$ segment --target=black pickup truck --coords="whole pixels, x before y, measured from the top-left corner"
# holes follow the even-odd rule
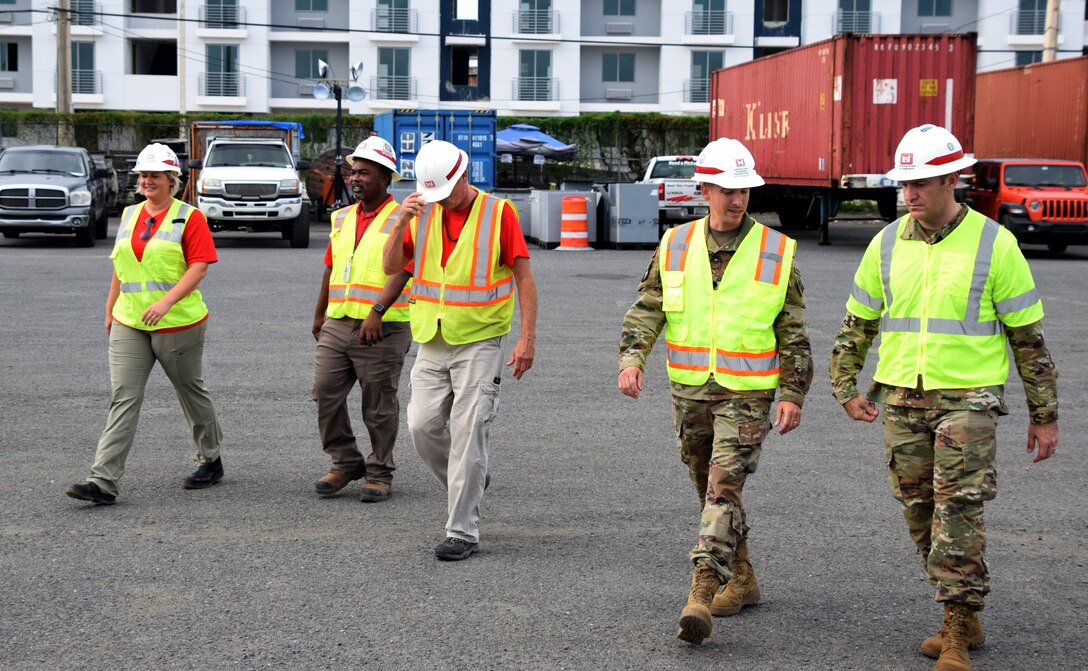
[[[0,153],[0,233],[9,238],[17,237],[22,233],[75,234],[79,246],[90,246],[107,234],[108,210],[105,183],[109,171],[96,166],[88,152],[84,148],[41,145],[11,147]]]

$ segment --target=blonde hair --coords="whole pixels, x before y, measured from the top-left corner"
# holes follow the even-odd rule
[[[181,185],[180,177],[172,172],[166,171],[143,171],[146,172],[159,172],[168,176],[171,180],[171,197],[175,197],[180,189]],[[137,177],[137,191],[141,195],[147,196],[143,192],[143,190]]]

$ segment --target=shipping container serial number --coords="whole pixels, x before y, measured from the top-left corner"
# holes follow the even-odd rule
[[[940,50],[940,45],[937,43],[924,43],[918,42],[914,43],[901,44],[897,43],[885,44],[880,43],[873,45],[875,51],[930,51],[935,52]],[[948,51],[954,51],[954,45],[950,42],[948,46]]]

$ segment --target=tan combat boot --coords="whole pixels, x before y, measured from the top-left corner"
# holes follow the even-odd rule
[[[713,568],[704,564],[699,564],[693,574],[691,589],[687,603],[681,612],[677,637],[683,640],[698,645],[711,633],[712,625],[712,619],[709,606],[721,583],[719,576]]]
[[[968,640],[967,621],[974,612],[972,608],[963,604],[955,603],[946,603],[945,608],[947,625],[944,630],[944,641],[940,655],[933,671],[972,671],[972,666],[968,652]]]
[[[940,656],[943,647],[945,631],[948,625],[950,611],[946,609],[943,623],[940,631],[924,640],[920,647],[920,652],[925,656],[936,659]],[[984,644],[985,636],[977,611],[971,611],[966,619],[968,649],[974,649]]]
[[[743,540],[738,546],[729,567],[733,575],[721,591],[714,596],[710,609],[713,616],[730,616],[739,612],[743,607],[753,605],[761,600],[758,582],[752,566],[749,561],[748,548]]]

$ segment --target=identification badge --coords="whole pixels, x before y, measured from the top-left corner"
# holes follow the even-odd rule
[[[349,282],[350,275],[351,271],[351,266],[352,264],[350,260],[346,264],[344,269],[343,280],[345,284]]]

